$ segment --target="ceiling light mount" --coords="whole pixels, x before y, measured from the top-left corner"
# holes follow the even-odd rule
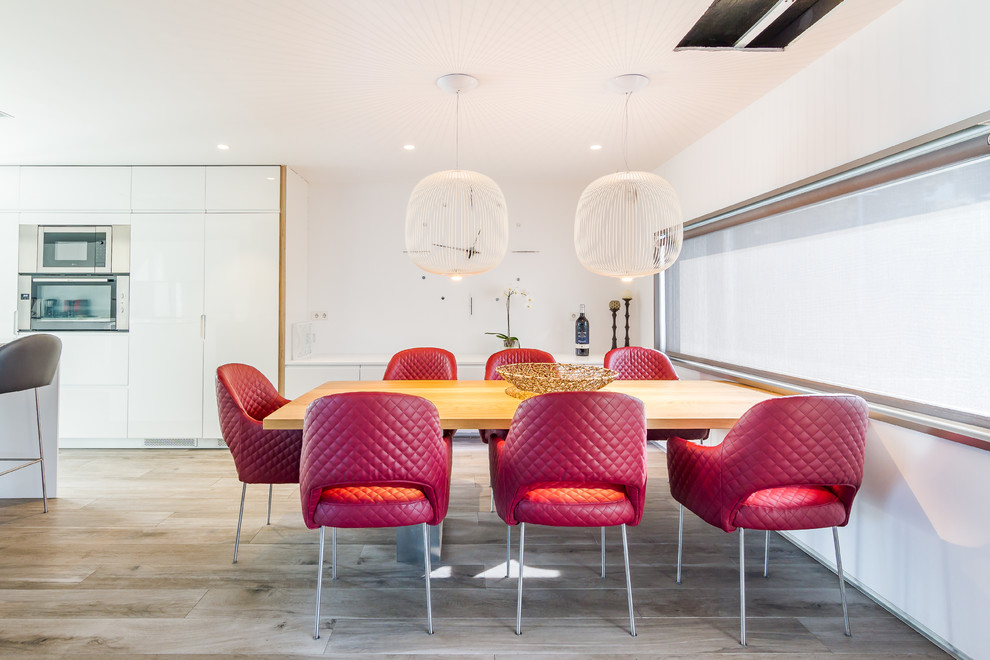
[[[647,76],[640,74],[624,74],[612,78],[608,83],[610,88],[622,93],[634,93],[646,88],[649,84],[650,80]]]
[[[469,91],[478,86],[478,80],[474,77],[467,74],[457,73],[453,73],[442,76],[436,80],[437,86],[444,91],[451,94],[455,94]]]

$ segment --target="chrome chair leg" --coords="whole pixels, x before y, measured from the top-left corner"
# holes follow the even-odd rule
[[[845,635],[851,637],[851,633],[848,615],[843,569],[842,570],[841,555],[837,527],[832,527],[834,542],[838,577],[845,629]]]
[[[632,595],[627,539],[626,524],[621,525],[623,548],[623,552],[625,568],[625,572],[627,596],[630,624],[630,628],[631,636],[636,636]]]
[[[270,525],[271,510],[272,502],[273,484],[270,484],[269,486],[268,507],[266,525]]]
[[[246,491],[246,483],[242,483],[242,493],[236,534],[235,541],[235,545],[233,563],[236,564],[239,545],[239,540],[241,529],[244,506]]]
[[[320,529],[319,554],[318,559],[318,575],[316,595],[316,610],[315,615],[314,640],[319,638],[319,626],[323,568],[324,552],[325,529],[322,525]]]
[[[511,555],[511,525],[506,525],[507,532],[506,537],[506,572],[505,576],[506,578],[510,577]]]
[[[332,530],[332,580],[337,580],[337,529],[335,526]]]
[[[44,513],[48,513],[45,467],[42,433],[39,392],[38,388],[34,388],[35,399],[38,437],[39,447],[39,456],[41,472],[41,477],[43,496]]]
[[[606,565],[605,542],[605,528],[603,525],[601,528],[601,577],[603,580],[606,576]]]
[[[490,512],[494,512],[495,511],[494,502],[494,492],[493,489],[490,493]]]
[[[524,562],[524,547],[525,523],[520,522],[520,531],[519,570],[517,588],[517,606],[516,629],[516,635],[521,635],[521,622],[522,600],[523,584]]]
[[[769,552],[770,531],[766,529],[765,536],[764,568],[763,577],[768,578]]]
[[[434,631],[433,628],[431,599],[431,584],[430,580],[431,574],[431,562],[429,533],[428,524],[422,523],[423,533],[425,573],[426,597],[428,634],[432,635]]]
[[[682,561],[683,537],[684,509],[683,505],[679,505],[678,545],[677,556],[677,562],[676,581],[679,585],[681,583]]]
[[[744,528],[738,528],[739,534],[740,583],[740,619],[741,645],[746,646],[745,602],[745,560],[744,537]]]

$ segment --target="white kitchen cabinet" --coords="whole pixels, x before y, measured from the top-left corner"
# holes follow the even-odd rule
[[[362,367],[356,363],[352,365],[286,365],[285,370],[285,377],[284,396],[291,399],[302,395],[327,381],[354,381],[361,380],[360,375]]]
[[[215,391],[215,371],[219,365],[232,362],[246,363],[257,368],[272,382],[278,384],[279,214],[208,214],[205,223],[205,336],[203,358],[203,424],[201,438],[221,438]]]
[[[17,284],[18,215],[14,213],[0,213],[0,341],[6,338],[13,338],[16,334]]]
[[[94,439],[123,438],[127,437],[128,390],[126,386],[104,386],[88,385],[72,386],[63,384],[60,392],[59,411],[59,436],[63,438],[83,438]]]
[[[124,211],[130,211],[131,167],[22,167],[19,174],[19,209],[28,211],[39,210]]]
[[[203,212],[206,208],[206,167],[200,166],[174,167],[136,166],[132,168],[131,183],[131,209],[137,212]]]
[[[206,168],[206,211],[211,212],[238,211],[245,212],[280,211],[280,166],[214,166]]]
[[[204,299],[204,214],[178,215],[156,214],[147,216],[135,215],[132,222],[131,247],[131,293],[128,436],[134,438],[198,438],[202,425],[202,319]]]
[[[128,436],[134,438],[220,438],[214,383],[216,366],[228,362],[243,362],[256,367],[274,381],[277,375],[278,281],[278,214],[135,214],[132,225],[131,316],[131,346]]]
[[[19,167],[15,166],[0,166],[0,211],[18,210],[19,206]]]
[[[112,385],[125,386],[128,382],[128,336],[126,332],[51,332],[62,340],[62,351],[60,361],[60,378],[63,386],[101,385]]]

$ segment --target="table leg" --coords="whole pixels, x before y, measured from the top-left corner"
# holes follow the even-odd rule
[[[423,546],[422,529],[420,525],[396,527],[396,561],[400,563],[422,565],[425,559]],[[442,532],[443,522],[433,527],[428,525],[431,561],[440,562],[442,539]]]

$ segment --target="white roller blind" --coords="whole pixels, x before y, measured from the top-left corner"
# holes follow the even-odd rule
[[[669,351],[798,378],[807,379],[982,416],[990,416],[990,157],[984,157],[686,240],[679,260],[666,279],[666,337]]]

